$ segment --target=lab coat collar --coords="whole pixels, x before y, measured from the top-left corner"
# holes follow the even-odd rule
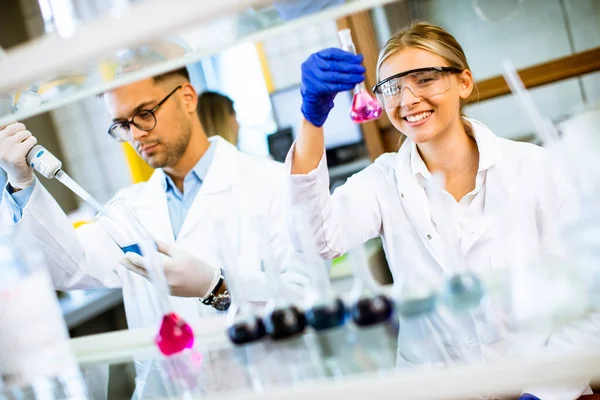
[[[478,121],[464,117],[464,120],[468,122],[472,128],[473,136],[476,142],[479,152],[479,161],[478,172],[485,171],[502,160],[502,154],[498,145],[496,136],[491,131],[488,127]],[[412,174],[418,179],[428,179],[432,176],[420,155],[416,143],[411,141],[410,150],[410,165]]]
[[[442,239],[435,229],[431,220],[429,203],[424,189],[413,173],[411,162],[411,155],[414,143],[408,138],[398,151],[395,162],[395,172],[397,187],[402,203],[409,218],[425,245],[441,267],[448,272],[450,267],[445,259],[444,244]],[[507,170],[502,168],[503,148],[498,138],[483,124],[473,119],[465,118],[471,125],[480,151],[484,156],[480,157],[480,169],[486,168],[487,172],[486,181],[486,195],[484,211],[485,218],[479,230],[470,239],[467,243],[463,243],[463,251],[467,251],[488,231],[499,221],[506,208],[508,197],[510,181]]]
[[[215,146],[214,155],[207,172],[203,183],[190,208],[181,228],[178,239],[185,238],[208,210],[205,204],[205,197],[226,190],[232,186],[235,180],[238,169],[238,160],[239,152],[234,146],[219,137],[209,138],[211,142],[211,147]],[[145,222],[146,228],[153,233],[155,239],[171,243],[175,242],[172,229],[165,190],[165,176],[163,171],[157,169],[143,188],[139,202],[141,203],[136,205],[139,213],[144,215],[138,218]]]
[[[211,146],[216,146],[214,157],[209,168],[204,181],[196,197],[193,202],[181,228],[178,239],[182,238],[189,234],[207,212],[210,212],[207,205],[207,197],[228,190],[234,184],[238,171],[239,153],[237,148],[219,136],[210,137]]]
[[[209,168],[213,160],[216,146],[216,144],[211,143],[205,152],[194,167],[192,169],[185,178],[185,180],[191,179],[199,181],[200,183],[204,182]],[[173,191],[179,194],[179,191],[176,187],[171,177],[166,174],[162,168],[156,171],[159,175],[161,172],[164,178],[163,184],[163,188],[165,192]]]

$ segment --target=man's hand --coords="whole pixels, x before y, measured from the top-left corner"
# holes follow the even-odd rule
[[[157,242],[158,246],[158,251],[165,256],[161,258],[161,262],[168,285],[173,296],[187,297],[196,297],[203,298],[211,292],[217,282],[220,275],[220,269],[209,264],[187,252],[162,242]],[[143,257],[135,253],[126,253],[124,257],[120,262],[123,266],[136,273],[149,279],[150,275],[147,260]]]
[[[26,128],[24,124],[20,123],[12,123],[0,130],[0,165],[7,173],[8,181],[12,188],[19,190],[29,187],[34,181],[33,168],[27,164],[26,157],[28,153],[37,143],[37,139]]]

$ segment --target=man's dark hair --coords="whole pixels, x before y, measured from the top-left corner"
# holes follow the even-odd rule
[[[189,82],[190,78],[188,71],[186,67],[182,67],[182,68],[164,73],[153,77],[154,83],[159,83],[163,81],[177,76],[182,77]],[[104,92],[103,92],[96,95],[96,97],[101,99],[104,95]]]
[[[182,68],[164,73],[153,77],[155,83],[159,83],[165,80],[175,77],[183,77],[185,80],[190,81],[190,78],[189,73],[186,67],[182,67]]]

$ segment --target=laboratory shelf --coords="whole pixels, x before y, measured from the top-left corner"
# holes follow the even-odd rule
[[[13,120],[22,120],[101,93],[120,86],[197,62],[229,47],[244,42],[258,42],[306,27],[311,27],[322,21],[333,20],[394,1],[390,0],[331,0],[320,3],[323,8],[314,12],[299,11],[293,18],[279,13],[278,7],[298,0],[223,0],[217,1],[177,0],[147,0],[130,6],[123,15],[104,17],[79,25],[72,37],[60,37],[55,34],[47,35],[7,51],[5,56],[0,59],[0,93],[18,93],[34,85],[39,86],[42,97],[42,105],[0,117],[0,125]]]
[[[485,398],[488,393],[511,396],[518,395],[524,387],[542,387],[550,385],[567,385],[583,386],[589,382],[593,388],[600,383],[600,348],[596,347],[587,351],[564,353],[543,354],[533,358],[522,357],[505,359],[494,363],[473,365],[459,365],[429,369],[408,369],[358,373],[348,376],[311,379],[292,385],[270,386],[257,391],[250,389],[225,390],[214,393],[195,394],[190,398],[247,400],[256,399],[298,400],[311,399],[360,399],[376,397],[380,399],[428,399]],[[141,329],[90,336],[71,340],[80,364],[89,370],[95,366],[115,365],[135,360],[142,363],[150,361],[161,363],[161,357],[152,342],[155,329]],[[225,316],[212,317],[194,328],[196,332],[196,349],[207,355],[212,351],[217,357],[235,359],[235,347],[228,342],[225,333]],[[270,361],[270,368],[284,368],[288,359],[275,357],[276,362]],[[271,347],[271,351],[277,351],[275,347]],[[278,342],[270,346],[279,346]],[[308,335],[315,334],[309,331]]]

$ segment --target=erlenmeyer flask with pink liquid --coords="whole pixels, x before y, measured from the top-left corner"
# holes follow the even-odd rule
[[[183,318],[173,311],[169,301],[169,287],[162,266],[156,243],[150,234],[137,219],[122,199],[116,199],[105,206],[105,211],[97,216],[96,221],[100,226],[121,249],[123,253],[132,252],[144,257],[147,270],[155,291],[158,302],[159,311],[163,316],[155,341],[161,353],[168,356],[192,348],[194,341],[194,334],[192,329]]]
[[[354,95],[350,112],[350,115],[353,122],[358,124],[374,120],[380,117],[382,113],[382,108],[377,100],[368,92],[364,82],[364,81],[355,85]],[[350,29],[344,29],[337,32],[338,33],[342,49],[353,54],[357,54],[352,38]]]

